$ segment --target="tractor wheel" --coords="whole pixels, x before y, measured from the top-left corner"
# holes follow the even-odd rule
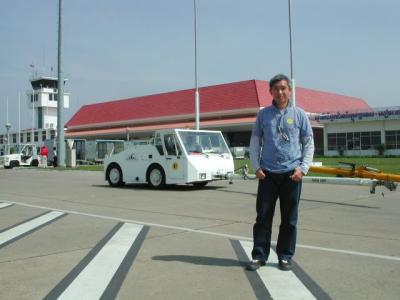
[[[150,167],[147,173],[147,179],[149,186],[155,189],[160,189],[165,187],[165,173],[161,166],[157,165],[154,165]]]
[[[110,185],[114,187],[124,185],[123,178],[123,176],[121,168],[116,164],[113,164],[109,166],[107,170],[107,179]]]

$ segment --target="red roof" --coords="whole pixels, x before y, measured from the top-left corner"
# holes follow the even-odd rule
[[[194,116],[194,89],[183,90],[145,96],[87,105],[82,106],[78,112],[65,124],[69,129],[78,128],[102,127],[121,124],[142,120],[150,120],[154,121],[165,119],[174,120],[185,117],[192,120]],[[237,115],[249,113],[254,114],[262,107],[269,105],[272,100],[269,90],[268,82],[259,80],[244,81],[205,87],[199,88],[201,116],[222,116],[228,114]],[[296,105],[302,108],[307,112],[329,112],[347,109],[352,110],[369,108],[365,101],[359,98],[349,97],[302,88],[296,88]]]
[[[316,113],[322,113],[342,111],[350,110],[360,110],[370,109],[370,107],[363,99],[354,97],[340,95],[332,93],[297,87],[296,90],[296,105],[302,108],[307,112]]]

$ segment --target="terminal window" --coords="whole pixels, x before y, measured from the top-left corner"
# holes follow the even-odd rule
[[[400,149],[400,130],[390,130],[385,132],[386,149]]]
[[[357,132],[335,133],[328,133],[328,150],[365,150],[376,149],[377,146],[381,144],[381,131],[370,131],[366,132]]]

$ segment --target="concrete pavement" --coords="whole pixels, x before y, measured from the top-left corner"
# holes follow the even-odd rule
[[[51,299],[62,295],[80,274],[97,274],[96,279],[107,273],[108,279],[103,282],[98,279],[92,288],[96,291],[102,290],[104,298],[134,299],[263,299],[273,296],[275,275],[268,275],[263,283],[261,274],[250,274],[242,268],[246,260],[245,251],[238,246],[251,242],[251,232],[255,214],[255,202],[256,180],[236,180],[232,186],[225,182],[217,182],[200,190],[189,186],[174,186],[162,191],[153,191],[144,186],[128,186],[121,188],[109,188],[101,172],[62,171],[27,169],[0,170],[0,239],[18,226],[47,213],[58,212],[63,216],[45,224],[0,247],[0,299]],[[304,184],[300,212],[297,250],[294,259],[296,266],[292,276],[301,282],[315,299],[357,299],[396,298],[400,291],[400,202],[399,191],[390,192],[379,186],[375,194],[370,194],[368,187]],[[279,211],[276,211],[273,237],[275,241],[279,222]],[[91,273],[86,269],[97,261],[100,268]],[[119,232],[125,224],[132,224],[129,233]],[[276,264],[270,262],[266,268],[276,269]],[[125,248],[118,260],[113,256]],[[108,271],[100,270],[106,264],[110,264]],[[87,285],[79,283],[80,291]]]

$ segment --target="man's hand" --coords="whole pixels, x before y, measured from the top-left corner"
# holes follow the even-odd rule
[[[256,174],[256,178],[260,179],[264,179],[266,176],[262,169],[260,168],[256,171],[255,176]]]
[[[294,172],[290,177],[290,179],[296,182],[298,182],[302,180],[303,174],[300,168],[296,167],[298,168],[295,168]]]

